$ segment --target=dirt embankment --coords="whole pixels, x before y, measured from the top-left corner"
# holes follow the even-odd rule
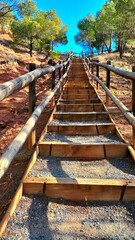
[[[131,111],[132,109],[132,81],[124,78],[113,73],[111,73],[111,81],[110,88],[113,94]],[[135,66],[135,56],[130,54],[131,53],[125,53],[122,59],[120,59],[119,54],[120,53],[112,53],[108,54],[104,54],[97,56],[96,56],[92,59],[97,59],[101,62],[106,64],[109,59],[111,61],[111,65],[118,68],[129,71],[132,71],[132,66]],[[107,106],[108,110],[116,124],[118,128],[126,140],[130,142],[131,145],[132,143],[132,128],[129,124],[128,121],[124,118],[122,113],[121,112],[111,100],[110,106]],[[106,71],[105,69],[100,67],[99,70],[100,79],[105,83],[106,83]],[[103,91],[101,87],[100,88],[98,92],[100,96],[104,101],[105,103],[106,95],[104,91]]]
[[[0,104],[0,135],[1,139],[0,148],[0,155],[2,154],[12,141],[21,129],[26,122],[29,117],[28,108],[28,95],[29,91],[28,87],[26,87],[18,91],[17,91],[7,98],[3,100]],[[5,34],[0,35],[0,49],[1,53],[0,58],[0,84],[2,84],[17,77],[29,72],[29,63],[35,63],[37,68],[40,67],[48,67],[48,59],[46,60],[44,54],[39,54],[33,51],[33,58],[30,57],[27,49],[13,50],[11,47],[10,43],[12,40],[9,35]],[[9,205],[21,179],[28,163],[31,152],[27,150],[27,142],[23,148],[18,155],[11,165],[9,169],[3,178],[0,182],[0,220]],[[46,75],[36,80],[36,105],[39,105],[44,98],[48,95],[51,90],[51,74],[46,74]],[[38,122],[37,135],[38,139],[51,113],[49,105],[40,118]]]

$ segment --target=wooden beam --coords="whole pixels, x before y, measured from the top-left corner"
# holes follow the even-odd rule
[[[0,100],[1,100],[7,97],[17,90],[18,90],[26,86],[31,82],[36,79],[48,73],[50,73],[59,68],[66,65],[69,60],[70,62],[70,58],[65,62],[61,64],[54,67],[44,68],[39,68],[29,73],[23,75],[7,82],[1,85],[0,86]]]
[[[105,112],[101,113],[102,112],[98,113],[100,112],[90,112],[86,113],[88,112],[76,113],[77,112],[71,113],[65,112],[61,113],[58,112],[54,113],[54,119],[58,119],[72,121],[88,121],[103,120],[108,119],[108,113]]]
[[[123,198],[123,201],[135,201],[135,180],[129,181],[131,180],[128,181],[127,179],[127,185],[125,186],[125,190]]]
[[[104,179],[83,179],[75,178],[77,179],[63,178],[57,178],[51,177],[53,178],[26,178],[24,182],[24,194],[28,193],[27,190],[31,185],[31,189],[29,191],[29,194],[34,194],[35,190],[35,186],[39,186],[39,190],[40,188],[40,184],[44,184],[44,194],[49,197],[56,198],[63,198],[68,200],[81,201],[86,201],[90,200],[93,201],[97,200],[104,201],[119,201],[121,197],[123,186],[126,184],[127,180]]]

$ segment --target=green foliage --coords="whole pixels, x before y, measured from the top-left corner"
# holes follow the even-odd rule
[[[58,60],[60,57],[60,55],[58,54],[59,53],[53,50],[52,49],[49,53],[49,57],[53,58],[54,60]]]
[[[120,52],[121,57],[125,48],[127,41],[135,38],[135,33],[134,29],[135,23],[135,13],[134,15],[135,7],[135,0],[110,0],[105,3],[102,7],[102,8],[97,14],[95,18],[90,14],[78,22],[77,26],[79,30],[79,32],[75,35],[75,39],[76,43],[80,44],[84,47],[88,46],[90,50],[92,53],[94,47],[99,51],[103,51],[104,47],[110,52],[113,39],[115,39],[117,43],[119,52],[120,50]]]
[[[28,18],[32,16],[35,16],[36,15],[38,10],[37,11],[36,2],[29,0],[25,0],[27,1],[19,1],[18,8],[17,10],[18,14],[21,18],[25,17],[29,17]]]
[[[16,7],[17,2],[14,0],[15,1],[2,0],[4,1],[0,1],[0,26],[3,31],[5,27],[9,27],[11,23],[15,20],[14,19],[13,11]]]
[[[64,54],[60,51],[57,51],[57,54],[62,55]]]
[[[69,55],[72,53],[69,51],[65,51],[65,53],[64,54],[68,56]]]
[[[17,4],[17,0],[4,0],[0,1],[0,18],[4,18],[7,14],[12,13],[15,8],[16,10]]]
[[[93,14],[89,14],[88,16],[83,18],[83,19],[78,22],[77,26],[79,30],[79,34],[78,32],[75,36],[75,41],[77,44],[81,44],[83,47],[87,47],[87,46],[89,47],[91,52],[93,52],[93,45],[96,39],[95,40],[95,35],[94,28],[95,20],[93,16],[91,15]]]
[[[33,48],[39,51],[45,51],[49,52],[52,48],[51,43],[55,42],[56,43],[61,43],[66,44],[67,42],[66,36],[67,26],[63,25],[62,22],[57,15],[55,10],[51,10],[46,12],[44,11],[38,10],[36,6],[36,2],[31,0],[25,0],[18,3],[18,14],[20,18],[15,20],[13,23],[11,28],[15,41],[18,40],[24,42],[24,40],[27,45],[29,44],[30,52],[31,57],[32,55],[32,50]]]

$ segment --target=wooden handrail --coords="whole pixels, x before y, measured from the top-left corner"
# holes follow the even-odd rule
[[[69,63],[71,56],[71,54],[67,61],[59,65],[53,66],[46,68],[39,68],[33,71],[16,78],[5,83],[1,85],[0,86],[0,101],[9,96],[14,92],[26,86],[31,82],[44,75],[48,73],[50,73],[56,70],[57,69],[62,68],[60,67],[65,66]]]
[[[54,96],[55,94],[62,84],[69,71],[71,63],[70,63],[65,74],[63,75],[55,87],[51,92],[42,102],[34,111],[30,117],[27,121],[23,128],[21,129],[19,133],[15,138],[10,145],[3,154],[0,159],[0,179],[1,179],[7,170],[9,166],[27,139],[29,135],[35,126],[35,125],[37,121],[44,109],[48,104]],[[60,65],[63,66],[63,64]],[[51,68],[50,68],[51,70],[53,69]],[[64,64],[66,64],[65,62]],[[58,69],[58,66],[57,67]]]
[[[115,73],[116,74],[117,74],[127,79],[129,79],[135,81],[135,72],[131,72],[117,68],[107,64],[102,63],[92,62],[88,59],[90,58],[85,57],[90,64],[93,65],[97,65],[109,70]]]
[[[125,105],[115,96],[114,95],[109,89],[98,77],[91,73],[87,64],[85,60],[84,59],[85,63],[85,64],[90,75],[91,76],[99,83],[108,95],[120,110],[123,114],[125,118],[126,118],[133,128],[134,130],[135,128],[135,117],[133,115]],[[134,138],[133,140],[133,147],[134,145]]]

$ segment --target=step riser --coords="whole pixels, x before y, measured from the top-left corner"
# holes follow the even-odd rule
[[[102,134],[100,135],[107,134],[115,134],[116,131],[115,126],[116,125],[107,125],[101,126],[103,125],[95,126],[97,125],[93,126],[53,126],[49,125],[48,128],[48,132],[56,132],[60,134],[61,135],[91,135],[89,136],[94,135]]]
[[[122,144],[112,144],[106,145],[108,144],[103,145],[97,144],[98,145],[90,144],[84,145],[86,144],[80,145],[69,144],[63,143],[44,142],[39,144],[39,154],[42,155],[60,157],[68,157],[81,158],[85,159],[86,158],[90,160],[96,160],[107,158],[126,157],[127,155],[127,146]]]
[[[37,195],[44,195],[44,193],[47,197],[56,198],[62,198],[67,200],[78,201],[113,201],[121,201],[119,200],[128,201],[134,201],[135,199],[135,182],[134,180],[128,185],[126,180],[102,179],[89,179],[79,179],[53,178],[55,177],[49,178],[45,178],[41,177],[43,178],[26,178],[23,184],[23,188],[24,194]]]
[[[79,88],[83,88],[88,87],[89,89],[90,86],[88,82],[88,84],[86,83],[67,83],[66,87]]]
[[[92,93],[84,95],[83,94],[81,95],[73,95],[75,94],[69,95],[70,94],[66,95],[62,95],[62,98],[65,99],[88,99],[95,98],[98,96],[96,94]]]
[[[100,103],[102,102],[98,99],[94,99],[92,100],[93,99],[89,100],[81,99],[76,100],[78,99],[74,100],[67,100],[69,99],[65,100],[67,99],[63,100],[61,98],[59,102],[62,103],[60,102],[67,104],[87,104],[96,103]]]
[[[78,122],[85,121],[89,121],[104,120],[109,119],[109,117],[107,113],[103,114],[98,113],[96,114],[78,114],[80,113],[76,114],[64,114],[60,113],[62,114],[56,112],[53,116],[54,116],[54,119],[58,119],[71,121],[75,122],[73,121],[80,121]]]
[[[63,95],[73,95],[71,94],[79,95],[77,94],[82,95],[90,95],[95,93],[96,92],[92,89],[88,90],[85,90],[81,89],[83,90],[79,89],[81,90],[75,89],[65,89],[63,93],[65,94]]]
[[[84,87],[80,87],[82,86],[78,87],[80,86],[76,87],[74,90],[74,86],[72,89],[72,85],[70,86],[66,85],[64,88],[64,90],[70,91],[83,90],[91,90],[94,88],[92,86],[86,87],[88,86]]]
[[[85,112],[89,111],[87,112],[94,111],[103,111],[104,109],[104,108],[103,104],[99,105],[94,104],[96,105],[73,105],[67,104],[69,105],[57,105],[56,109],[58,110],[56,111],[60,111],[71,112],[69,111],[74,112],[79,112],[83,111],[81,112]]]

